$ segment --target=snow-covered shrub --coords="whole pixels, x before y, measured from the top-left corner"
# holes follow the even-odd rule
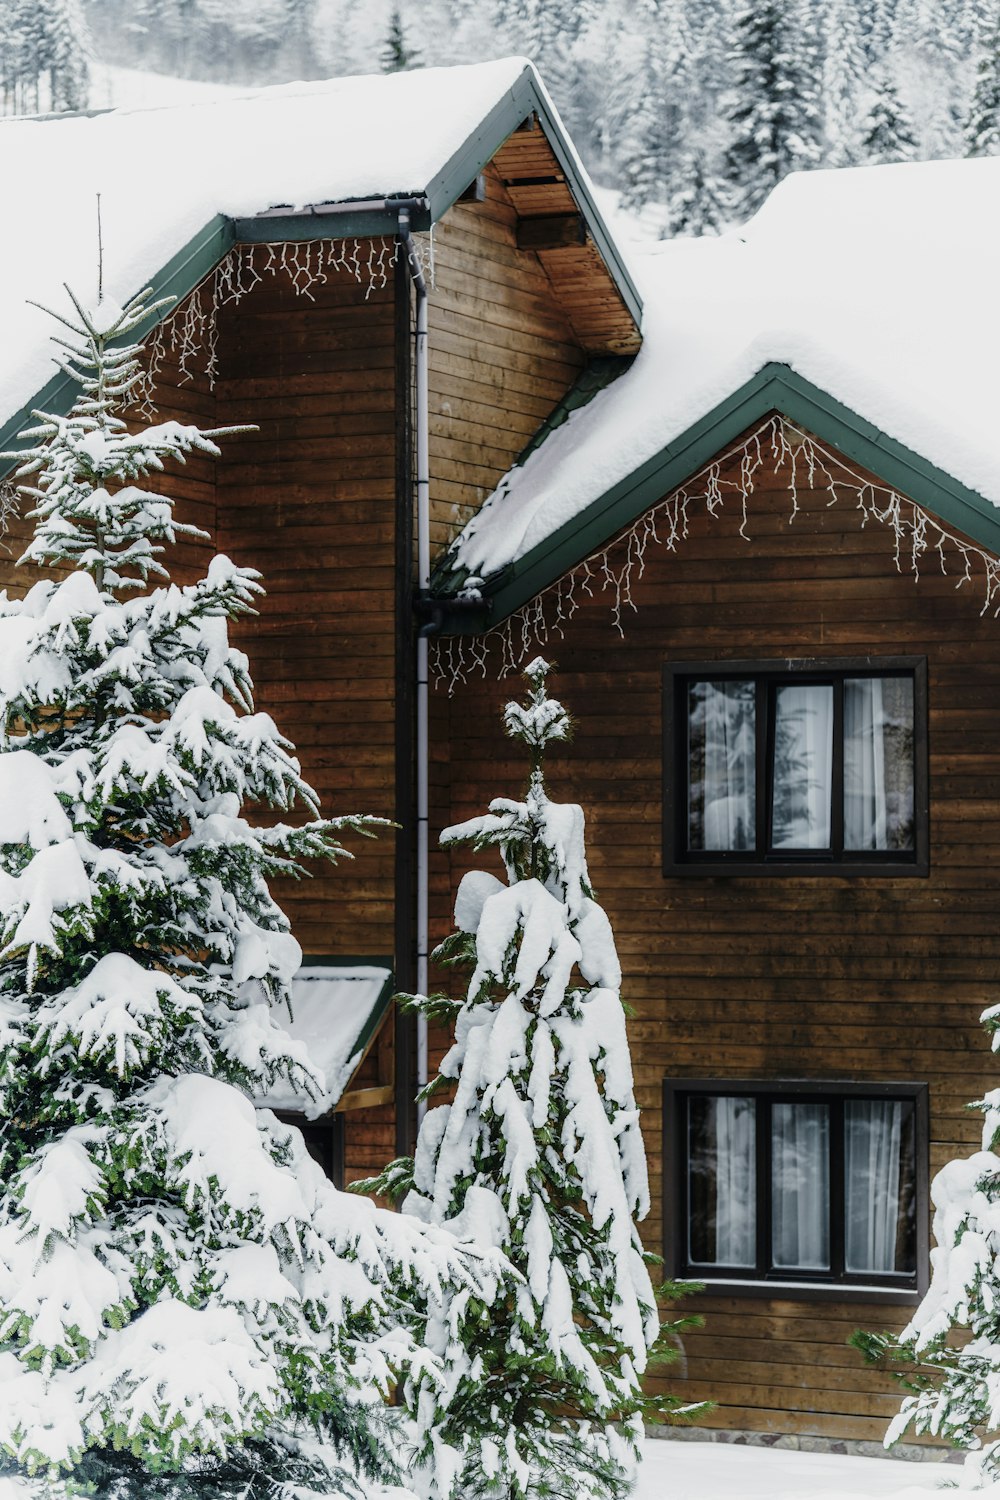
[[[217,454],[212,434],[171,421],[132,434],[120,416],[138,380],[137,349],[123,342],[150,311],[145,293],[123,308],[75,301],[63,360],[83,388],[69,417],[38,415],[19,474],[38,526],[22,560],[59,570],[18,600],[0,596],[0,1448],[20,1469],[59,1482],[65,1473],[109,1496],[289,1495],[295,1482],[329,1494],[371,1497],[399,1477],[397,1428],[388,1428],[384,1394],[414,1359],[428,1390],[444,1378],[451,1354],[440,1311],[460,1293],[476,1306],[493,1293],[495,1258],[459,1250],[448,1234],[336,1192],[307,1154],[299,1134],[252,1104],[280,1075],[308,1091],[316,1082],[306,1052],[276,1026],[269,1006],[244,998],[254,977],[274,1005],[283,1002],[302,954],[267,886],[308,858],[339,859],[343,831],[369,831],[369,818],[321,819],[289,746],[267,714],[254,713],[246,657],[228,644],[228,621],[251,609],[262,590],[256,574],[218,555],[194,585],[146,584],[167,574],[158,554],[182,533],[170,500],[140,487],[143,476],[188,453]],[[308,822],[253,827],[241,813],[247,800],[259,807],[311,809]],[[435,1319],[437,1360],[420,1347],[426,1318]]]
[[[668,1359],[683,1321],[662,1325],[635,1223],[648,1209],[647,1172],[620,993],[621,972],[610,925],[589,884],[581,807],[549,801],[541,768],[545,747],[569,736],[569,716],[546,692],[547,663],[538,658],[525,671],[531,688],[526,705],[507,704],[505,730],[530,750],[531,772],[525,801],[493,800],[488,814],[444,831],[442,842],[500,851],[507,883],[484,871],[470,872],[460,883],[454,912],[458,931],[437,950],[440,959],[472,969],[464,1002],[412,997],[416,1007],[454,1022],[455,1039],[429,1092],[454,1085],[454,1099],[426,1112],[413,1161],[392,1163],[379,1185],[398,1194],[410,1187],[402,1207],[425,1223],[446,1226],[482,1246],[501,1246],[524,1280],[480,1322],[466,1321],[467,1368],[453,1367],[450,1407],[441,1415],[439,1431],[465,1455],[454,1493],[463,1500],[558,1497],[562,1500],[623,1496],[630,1491],[642,1419],[679,1410],[673,1397],[644,1397],[639,1384],[652,1354]]]
[[[934,1178],[930,1188],[934,1209],[930,1286],[906,1328],[898,1335],[857,1332],[851,1340],[870,1362],[906,1365],[894,1376],[908,1392],[886,1433],[885,1446],[894,1445],[908,1429],[941,1438],[970,1452],[965,1464],[971,1481],[993,1484],[1000,1480],[1000,1090],[993,1090],[971,1107],[984,1111],[982,1150],[948,1163]],[[992,1034],[994,1050],[1000,1050],[1000,1005],[985,1010],[981,1020]]]

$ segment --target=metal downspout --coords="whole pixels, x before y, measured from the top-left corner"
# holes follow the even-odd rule
[[[417,296],[415,339],[417,535],[417,598],[426,597],[430,584],[429,428],[428,385],[428,290],[411,232],[409,207],[400,207],[398,219],[399,237],[405,248]],[[426,627],[419,633],[416,644],[416,930],[416,991],[427,994],[429,967],[429,811],[428,643]],[[419,1090],[428,1082],[428,1025],[426,1016],[418,1013],[416,1027],[416,1082]],[[418,1128],[427,1108],[421,1101],[417,1107]]]

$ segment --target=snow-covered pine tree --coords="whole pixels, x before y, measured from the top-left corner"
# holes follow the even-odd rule
[[[0,71],[3,93],[3,112],[17,114],[78,109],[86,106],[89,82],[90,36],[79,0],[0,0]]]
[[[862,122],[860,131],[863,159],[869,164],[883,164],[915,159],[917,155],[917,143],[911,122],[892,83],[887,66],[876,73],[876,95]]]
[[[861,17],[855,0],[828,0],[823,23],[824,42],[823,84],[826,144],[823,166],[855,165],[861,158],[858,123],[860,94],[868,71]]]
[[[912,126],[923,160],[954,156],[960,153],[962,124],[968,109],[968,91],[963,81],[973,73],[969,58],[964,56],[954,24],[954,7],[939,0],[897,0],[891,48],[893,80]]]
[[[380,56],[381,69],[385,74],[408,70],[419,65],[420,59],[416,49],[410,46],[399,7],[394,7],[390,16],[389,27]]]
[[[822,124],[818,100],[818,73],[812,24],[799,0],[758,0],[739,11],[734,20],[734,46],[731,58],[734,74],[728,118],[732,134],[725,160],[725,176],[729,184],[735,217],[743,220],[754,213],[777,183],[790,172],[819,165]]]
[[[625,158],[621,204],[625,209],[640,210],[650,204],[665,205],[677,182],[678,159],[684,139],[684,104],[689,89],[682,70],[691,53],[690,41],[682,32],[683,11],[676,7],[651,19],[652,33],[646,52],[641,93],[628,124],[626,139],[619,144],[619,154]]]
[[[667,200],[666,234],[671,237],[698,236],[718,233],[726,221],[725,196],[724,185],[709,171],[707,151],[688,146],[679,153],[676,163],[676,181]]]
[[[984,1113],[981,1151],[950,1162],[934,1177],[930,1190],[934,1207],[931,1285],[907,1327],[899,1335],[856,1332],[851,1340],[871,1363],[907,1366],[895,1376],[908,1394],[886,1433],[885,1446],[891,1446],[910,1428],[968,1450],[966,1469],[972,1485],[1000,1482],[1000,1238],[1000,1091],[994,1089],[973,1106]],[[1000,1051],[1000,1006],[993,1005],[980,1017],[992,1038],[993,1051]]]
[[[281,1076],[307,1091],[317,1083],[305,1050],[276,1025],[270,1005],[284,1002],[301,953],[267,887],[271,875],[297,873],[304,858],[339,859],[343,832],[370,830],[368,818],[320,819],[290,747],[267,714],[253,712],[246,657],[228,644],[228,621],[250,610],[262,591],[256,574],[218,555],[198,583],[170,586],[159,553],[191,529],[174,520],[172,500],[142,488],[144,476],[189,453],[216,455],[215,434],[169,421],[132,434],[121,416],[141,372],[130,336],[151,311],[145,293],[118,309],[105,297],[68,314],[61,362],[83,388],[69,417],[37,415],[19,473],[37,525],[22,561],[57,570],[18,601],[0,594],[0,1453],[25,1470],[92,1483],[113,1497],[280,1495],[293,1480],[361,1500],[397,1479],[395,1428],[387,1428],[383,1391],[412,1358],[432,1405],[444,1368],[421,1348],[423,1319],[434,1316],[444,1363],[450,1358],[439,1312],[459,1288],[475,1310],[493,1291],[495,1259],[461,1251],[445,1233],[336,1192],[307,1154],[300,1135],[251,1102]],[[241,813],[246,800],[258,808],[306,805],[308,821],[251,826]]]
[[[976,83],[969,114],[964,129],[965,155],[975,157],[1000,154],[1000,6],[997,6],[993,25],[986,35],[981,49],[976,78]]]
[[[620,994],[621,971],[608,918],[594,898],[587,872],[582,809],[548,800],[543,771],[545,748],[568,737],[570,717],[545,690],[549,665],[539,657],[525,669],[530,688],[526,704],[508,703],[503,717],[507,734],[527,746],[532,767],[525,801],[493,800],[487,814],[445,831],[441,842],[500,852],[508,883],[482,870],[464,876],[454,908],[458,931],[437,951],[440,959],[473,969],[464,1002],[413,997],[417,1007],[455,1022],[455,1039],[430,1090],[454,1085],[454,1100],[426,1112],[413,1163],[394,1162],[378,1184],[398,1194],[411,1182],[403,1211],[505,1251],[524,1279],[513,1295],[470,1333],[468,1371],[457,1384],[441,1433],[466,1454],[455,1493],[463,1499],[609,1500],[629,1494],[642,1418],[679,1410],[673,1398],[644,1397],[639,1383],[651,1355],[664,1360],[675,1352],[674,1337],[691,1319],[662,1325],[635,1221],[648,1211],[647,1172]]]

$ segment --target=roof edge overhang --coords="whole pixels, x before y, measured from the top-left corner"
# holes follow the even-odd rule
[[[751,426],[775,411],[795,422],[982,547],[1000,557],[1000,509],[783,364],[770,363],[694,425],[598,498],[583,512],[484,583],[479,600],[433,600],[436,627],[442,634],[476,634],[497,625],[604,545],[674,489],[685,483]]]
[[[520,75],[426,187],[417,192],[309,205],[300,210],[281,205],[250,217],[217,215],[155,274],[147,279],[157,298],[172,297],[178,302],[190,294],[237,243],[273,243],[397,235],[401,208],[410,209],[410,230],[427,230],[451,208],[514,131],[533,114],[538,117],[610,275],[637,328],[641,327],[642,300],[590,191],[573,150],[532,65],[526,62]],[[12,416],[0,424],[0,452],[13,448],[19,432],[31,422],[33,411],[44,410],[60,416],[69,411],[78,387],[61,369]],[[141,342],[170,311],[163,308],[130,337]],[[17,465],[0,466],[0,479]]]

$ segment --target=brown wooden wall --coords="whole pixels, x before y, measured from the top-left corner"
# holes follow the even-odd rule
[[[434,553],[445,546],[486,499],[583,368],[586,359],[535,252],[517,249],[517,212],[495,166],[485,170],[485,201],[455,204],[434,231],[434,283],[429,300],[431,539]]]
[[[305,297],[297,294],[288,272],[269,272],[247,297],[223,309],[219,322],[218,423],[255,423],[257,431],[227,439],[218,474],[218,548],[239,562],[260,569],[267,592],[258,616],[233,629],[233,637],[249,655],[258,709],[269,712],[295,745],[307,781],[317,790],[325,816],[359,812],[394,818],[395,668],[395,434],[394,305],[392,280],[375,290],[346,271],[333,271]],[[333,867],[318,865],[306,881],[275,881],[274,892],[307,956],[393,958],[395,833],[387,828],[375,842],[351,835],[344,840],[356,858]],[[352,1111],[346,1134],[349,1179],[380,1167],[394,1150],[391,1110]],[[359,1085],[392,1078],[391,1024],[366,1062]]]
[[[864,530],[850,498],[830,508],[828,491],[799,493],[800,512],[792,524],[784,479],[761,477],[749,507],[749,543],[741,538],[738,502],[713,520],[692,510],[689,535],[675,553],[650,545],[622,640],[612,626],[610,597],[586,598],[560,640],[542,648],[559,663],[553,689],[576,717],[573,746],[550,758],[551,793],[584,805],[591,875],[613,923],[626,977],[624,994],[635,1013],[629,1027],[652,1174],[653,1206],[644,1231],[650,1249],[662,1251],[661,1086],[666,1077],[889,1079],[930,1082],[931,1170],[977,1143],[981,1119],[963,1107],[995,1082],[996,1068],[977,1018],[995,1000],[1000,940],[1000,621],[980,614],[984,596],[928,564],[919,582],[895,566],[892,534],[871,520]],[[929,668],[931,872],[928,878],[664,878],[661,872],[661,668],[665,661],[870,655],[926,654]],[[888,1377],[866,1370],[845,1341],[853,1328],[901,1326],[906,1314],[880,1304],[703,1296],[705,1329],[685,1337],[684,1364],[666,1383],[686,1398],[715,1400],[709,1426],[879,1440],[899,1398]],[[500,735],[498,708],[521,687],[520,679],[492,680],[493,671],[433,700],[436,775],[432,830],[482,811],[492,796],[519,793],[525,778],[524,758]],[[450,929],[450,898],[470,858],[436,854],[434,916],[438,936]]]
[[[269,712],[296,746],[306,776],[329,815],[360,811],[392,818],[394,770],[394,374],[392,285],[372,291],[346,272],[334,272],[307,297],[297,295],[288,273],[269,273],[246,298],[221,310],[217,412],[219,424],[255,423],[257,431],[228,438],[218,476],[218,550],[261,571],[267,592],[258,617],[234,629],[234,637],[250,655],[258,709]],[[356,860],[302,882],[279,882],[274,890],[307,954],[372,957],[393,954],[393,836],[390,831],[376,842],[350,838]]]

